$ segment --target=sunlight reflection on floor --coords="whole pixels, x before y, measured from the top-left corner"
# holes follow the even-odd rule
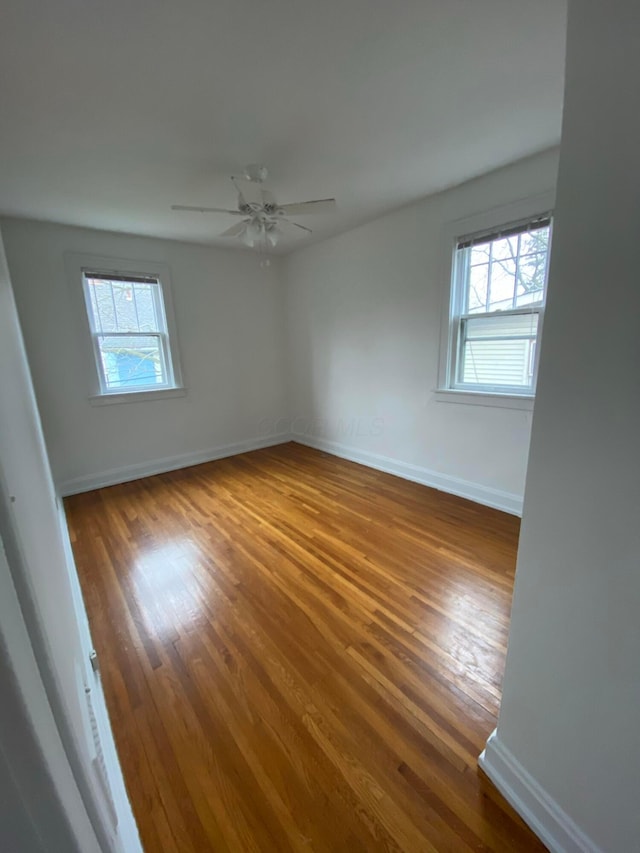
[[[186,536],[160,545],[153,545],[140,551],[133,565],[131,575],[138,601],[152,623],[153,630],[164,639],[170,639],[172,635],[178,636],[181,631],[195,627],[201,620],[205,610],[212,606],[211,596],[205,595],[198,579],[201,574],[204,557],[197,543]]]

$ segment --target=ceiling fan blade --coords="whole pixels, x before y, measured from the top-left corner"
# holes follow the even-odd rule
[[[279,219],[279,225],[285,225],[292,226],[305,231],[312,234],[312,229],[298,223],[292,221],[288,219]]]
[[[309,233],[313,233],[311,229],[305,226],[299,224],[295,222],[291,222],[292,225]]]
[[[192,211],[206,213],[223,213],[231,215],[243,215],[240,211],[236,210],[216,208],[179,205],[172,205],[170,209],[180,211]]]
[[[287,216],[292,215],[317,214],[322,213],[329,213],[334,211],[336,207],[336,202],[334,198],[313,200],[304,202],[281,205],[279,209],[283,211]]]
[[[240,235],[245,229],[247,224],[244,220],[243,222],[236,223],[229,228],[223,232],[218,236],[225,237],[234,237]]]

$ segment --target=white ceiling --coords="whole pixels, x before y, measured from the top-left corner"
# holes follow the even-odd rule
[[[341,231],[396,207],[557,143],[561,132],[566,0],[163,0],[3,0],[0,23],[0,212],[106,229],[226,245],[235,243],[215,236],[234,221],[224,216],[171,212],[171,203],[235,207],[235,195],[228,176],[252,161],[268,165],[271,188],[281,203],[335,195],[340,212],[328,217],[306,217],[304,222],[315,230],[312,238],[294,236],[284,249]]]

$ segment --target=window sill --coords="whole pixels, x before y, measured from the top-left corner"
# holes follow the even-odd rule
[[[154,400],[186,396],[187,392],[186,388],[182,387],[175,387],[175,388],[130,392],[115,394],[107,394],[91,396],[88,400],[92,406],[101,406],[115,404],[143,402]]]
[[[477,392],[449,389],[436,389],[433,396],[437,402],[504,408],[529,411],[533,410],[534,396],[481,392]]]

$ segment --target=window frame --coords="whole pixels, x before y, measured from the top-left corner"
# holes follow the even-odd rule
[[[445,226],[442,243],[443,249],[442,265],[446,296],[443,300],[438,383],[435,393],[436,401],[525,409],[532,409],[535,396],[540,348],[536,346],[532,387],[470,384],[457,381],[457,372],[461,356],[462,334],[462,322],[469,318],[531,314],[538,314],[536,341],[540,341],[543,331],[547,284],[546,279],[542,305],[491,312],[462,313],[465,291],[457,244],[462,240],[495,233],[529,222],[540,216],[549,215],[553,229],[553,209],[555,202],[555,191],[549,190],[543,193],[463,219],[452,221]]]
[[[113,403],[125,403],[185,395],[178,340],[172,297],[170,268],[165,264],[151,261],[143,261],[120,258],[67,253],[65,259],[75,305],[77,326],[80,331],[78,336],[82,354],[82,363],[89,400],[92,405],[103,405]],[[145,337],[158,337],[165,370],[166,382],[160,385],[136,386],[129,389],[111,389],[107,387],[98,340],[100,336],[116,337],[121,335],[129,337],[142,336],[140,332],[104,333],[94,328],[94,320],[87,280],[93,274],[100,277],[143,279],[159,283],[154,298],[164,324],[164,330],[143,333]]]

